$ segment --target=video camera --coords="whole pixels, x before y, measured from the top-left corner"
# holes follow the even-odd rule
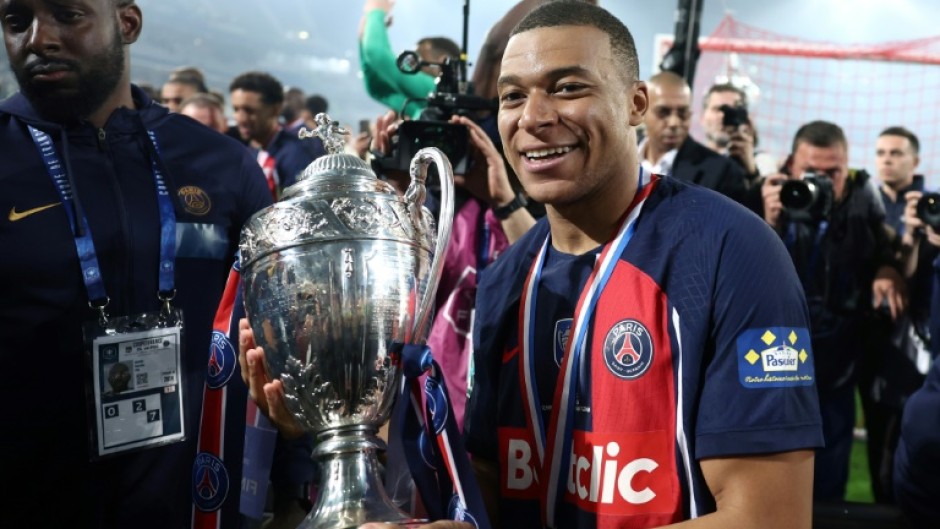
[[[924,193],[917,203],[916,208],[916,214],[918,218],[931,227],[940,234],[940,193]]]
[[[811,221],[816,222],[828,217],[833,205],[834,195],[832,180],[826,173],[810,172],[804,172],[800,180],[787,180],[782,184],[780,199],[790,218],[795,221]]]
[[[402,73],[415,74],[427,65],[440,67],[440,74],[436,80],[435,90],[426,97],[428,105],[418,120],[406,120],[400,124],[397,135],[392,141],[392,151],[388,156],[376,159],[380,169],[408,171],[412,159],[419,149],[426,147],[435,147],[443,151],[451,163],[456,174],[465,174],[468,168],[470,144],[469,133],[465,126],[448,122],[455,115],[470,115],[473,111],[498,109],[495,102],[473,95],[461,76],[465,74],[464,62],[460,59],[447,58],[441,63],[425,62],[413,51],[405,51],[398,57],[397,64]]]
[[[749,123],[749,120],[747,108],[742,106],[733,106],[725,104],[718,107],[723,114],[722,123],[722,128],[732,127],[736,129],[741,125]]]

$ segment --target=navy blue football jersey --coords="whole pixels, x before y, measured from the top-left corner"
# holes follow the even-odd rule
[[[715,192],[662,177],[646,188],[632,238],[619,256],[591,317],[579,377],[568,466],[558,471],[562,489],[554,520],[556,527],[654,527],[711,513],[716,507],[698,464],[700,459],[810,449],[823,445],[806,308],[802,288],[782,242],[759,217]],[[537,400],[547,429],[559,370],[576,302],[596,259],[595,255],[571,256],[549,251],[539,280],[533,351],[535,389],[527,385],[520,345],[523,289],[532,263],[550,231],[544,219],[484,272],[478,291],[475,329],[475,376],[466,425],[467,446],[476,456],[498,461],[502,525],[516,527],[541,527],[548,468],[543,468],[528,406]]]

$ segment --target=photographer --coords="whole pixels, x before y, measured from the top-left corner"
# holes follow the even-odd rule
[[[901,414],[905,400],[923,384],[929,355],[925,345],[929,338],[928,328],[932,263],[937,254],[936,248],[928,246],[923,235],[925,223],[916,217],[916,206],[924,188],[923,177],[915,174],[919,161],[919,140],[912,132],[902,127],[888,127],[880,133],[876,142],[876,165],[880,197],[886,212],[886,221],[900,237],[899,255],[905,263],[904,272],[910,297],[907,311],[894,321],[882,313],[874,313],[867,330],[865,358],[859,379],[859,389],[865,418],[866,444],[874,499],[880,503],[893,503],[891,475],[899,431]],[[908,201],[910,205],[909,218],[905,218]]]
[[[750,192],[759,194],[754,209],[783,239],[802,281],[810,311],[812,343],[816,356],[816,373],[826,446],[816,454],[814,497],[819,500],[841,501],[845,494],[854,423],[856,368],[863,345],[862,335],[866,315],[885,302],[893,319],[905,308],[904,286],[892,248],[883,209],[866,172],[849,170],[847,163],[847,141],[841,128],[829,122],[815,121],[800,127],[793,141],[792,152],[781,174],[770,175]]]
[[[932,366],[922,387],[911,396],[904,405],[898,442],[893,463],[893,499],[905,514],[913,527],[936,527],[940,522],[940,507],[936,500],[940,495],[940,481],[937,477],[940,472],[940,363],[936,362],[940,340],[934,338],[930,344]],[[907,256],[908,262],[925,262],[924,250],[930,251],[935,256],[940,248],[940,195],[911,191],[906,194],[907,201],[904,216],[905,230],[916,240],[920,240],[921,244],[914,244],[912,253]],[[930,302],[930,326],[931,336],[940,336],[940,261],[928,260],[928,265],[917,268],[929,281]]]
[[[705,134],[704,144],[710,149],[728,157],[737,162],[746,172],[749,182],[753,183],[762,174],[771,174],[776,172],[776,163],[771,155],[757,151],[757,133],[748,113],[748,103],[746,93],[735,85],[728,83],[721,83],[710,86],[704,97],[700,124]]]

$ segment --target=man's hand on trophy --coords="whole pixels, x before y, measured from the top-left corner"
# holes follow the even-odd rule
[[[248,387],[250,397],[278,429],[281,435],[288,439],[294,439],[303,435],[304,431],[298,422],[288,410],[285,403],[283,386],[280,380],[272,380],[265,369],[264,353],[263,349],[255,344],[253,333],[247,319],[243,318],[239,322],[239,364],[243,380]]]

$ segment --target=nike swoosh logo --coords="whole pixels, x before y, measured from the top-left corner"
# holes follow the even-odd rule
[[[16,212],[16,207],[11,208],[8,217],[11,222],[16,222],[32,215],[57,206],[61,205],[61,202],[58,202],[34,208],[20,212]]]

